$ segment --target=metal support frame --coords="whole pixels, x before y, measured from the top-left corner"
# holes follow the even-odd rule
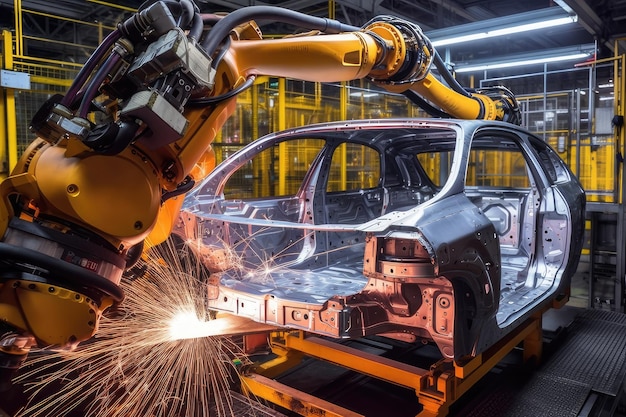
[[[620,185],[620,194],[618,198],[619,205],[616,242],[617,248],[617,262],[616,275],[615,298],[616,311],[621,312],[625,312],[624,297],[625,297],[624,288],[626,285],[626,257],[624,250],[626,243],[626,217],[624,201],[626,193],[626,171],[622,160],[617,170],[618,174],[617,180]],[[626,100],[626,54],[618,55],[618,43],[616,39],[615,46],[616,58],[614,62],[614,71],[615,77],[614,88],[615,114],[624,116],[624,100]],[[618,143],[617,154],[622,156],[626,154],[626,129],[623,125],[620,129],[616,129],[616,138]]]
[[[0,132],[0,139],[3,143],[0,146],[1,155],[7,160],[2,162],[3,167],[0,167],[0,176],[3,177],[9,173],[17,163],[17,132],[15,92],[13,88],[6,88],[0,87],[0,118],[7,122],[5,125],[0,121],[0,128],[3,128]],[[2,30],[2,60],[0,69],[13,70],[13,40],[10,32],[6,30]]]
[[[310,335],[302,331],[279,331],[270,333],[271,348],[278,357],[255,368],[253,373],[242,376],[242,385],[245,391],[267,400],[304,416],[324,415],[331,416],[361,416],[359,414],[279,383],[273,379],[285,371],[299,364],[304,356],[326,361],[374,378],[414,390],[423,409],[416,417],[443,417],[448,415],[449,407],[464,394],[519,344],[523,344],[524,350],[523,360],[535,364],[540,361],[542,350],[542,314],[537,314],[530,318],[494,346],[463,364],[458,364],[449,359],[444,359],[434,364],[428,369],[424,369],[355,349],[333,341]]]

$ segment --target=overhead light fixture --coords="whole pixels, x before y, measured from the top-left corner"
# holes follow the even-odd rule
[[[460,73],[475,72],[488,70],[508,68],[567,61],[587,59],[593,54],[594,48],[594,44],[588,44],[575,47],[551,49],[542,54],[538,53],[523,54],[504,57],[498,60],[485,62],[475,62],[463,64],[460,63],[455,65],[455,72]]]
[[[576,16],[572,17],[564,17],[540,22],[524,24],[512,27],[494,30],[490,30],[483,32],[445,39],[432,41],[432,45],[436,47],[462,43],[470,41],[484,39],[535,30],[563,25],[577,21]]]
[[[572,60],[577,60],[589,57],[590,53],[579,53],[575,54],[565,55],[545,58],[540,58],[517,61],[503,62],[490,64],[486,64],[463,67],[456,69],[455,72],[459,73],[474,72],[487,70],[507,68],[519,66],[531,65],[565,61]]]
[[[466,42],[525,32],[577,22],[578,18],[576,14],[565,14],[562,8],[558,7],[550,7],[550,8],[507,16],[448,28],[430,31],[426,33],[434,47],[457,45]]]
[[[379,93],[368,91],[364,91],[360,92],[353,92],[349,94],[352,97],[363,98],[367,98],[374,97],[379,95]]]

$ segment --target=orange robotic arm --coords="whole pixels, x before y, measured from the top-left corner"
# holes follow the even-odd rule
[[[519,124],[519,110],[513,96],[502,87],[482,90],[470,93],[458,85],[448,74],[444,64],[436,54],[428,39],[417,25],[394,17],[382,16],[371,21],[358,31],[333,35],[317,36],[313,33],[275,40],[241,40],[232,42],[229,49],[233,60],[231,64],[243,75],[258,74],[322,82],[333,82],[367,78],[390,91],[419,97],[433,104],[449,117],[464,119],[502,120]],[[446,78],[450,85],[443,84],[430,70],[435,65]]]
[[[274,7],[247,7],[223,17],[200,14],[192,0],[179,0],[180,7],[170,8],[174,2],[151,1],[108,36],[84,66],[65,96],[52,97],[33,118],[32,129],[39,137],[25,151],[14,171],[0,186],[0,352],[21,355],[31,344],[71,346],[94,335],[103,310],[124,298],[119,285],[122,274],[142,253],[144,241],[154,245],[167,237],[186,191],[215,165],[210,143],[235,108],[236,95],[251,84],[255,75],[279,76],[314,81],[345,81],[367,77],[387,89],[423,98],[453,117],[511,120],[516,110],[511,94],[471,93],[444,85],[430,72],[436,53],[417,25],[391,16],[378,18],[359,28]],[[275,19],[315,31],[306,35],[266,40],[253,20]],[[91,122],[90,114],[97,114],[98,123]]]

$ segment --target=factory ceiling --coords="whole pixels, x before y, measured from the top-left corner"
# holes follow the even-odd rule
[[[575,23],[526,33],[518,33],[483,41],[476,41],[465,44],[448,46],[445,50],[446,58],[449,62],[470,62],[507,56],[512,54],[534,52],[541,54],[551,49],[597,42],[599,58],[614,55],[615,40],[626,36],[623,23],[626,19],[626,0],[380,0],[335,0],[334,5],[335,19],[356,26],[361,26],[374,16],[385,14],[394,15],[409,19],[420,25],[427,34],[462,25],[482,26],[486,31],[500,19],[513,15],[551,8],[559,9],[564,15],[575,14],[579,20]],[[142,0],[54,0],[21,0],[22,9],[33,12],[23,14],[23,34],[35,38],[54,39],[71,43],[84,43],[94,36],[94,31],[81,33],[80,25],[75,25],[71,21],[61,22],[50,19],[48,15],[57,15],[83,22],[102,22],[106,28],[112,27],[140,5]],[[196,0],[202,12],[226,12],[250,5],[268,5],[279,6],[317,16],[329,16],[329,2],[316,0],[263,1],[247,0]],[[0,0],[0,27],[14,28],[13,13],[15,0]],[[265,33],[279,32],[288,33],[295,28],[274,25],[269,27],[261,26]],[[84,60],[90,54],[89,50],[84,51]],[[63,54],[62,49],[48,53]]]

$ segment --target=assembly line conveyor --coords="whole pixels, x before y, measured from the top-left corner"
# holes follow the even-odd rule
[[[481,417],[604,417],[613,416],[623,393],[626,374],[626,315],[604,310],[583,309],[566,306],[529,319],[515,332],[487,351],[461,366],[439,358],[429,346],[404,343],[378,337],[339,342],[296,331],[272,332],[269,336],[273,359],[259,362],[252,371],[242,373],[242,388],[252,394],[282,407],[287,415],[348,417],[392,415],[396,417],[442,417],[446,416]]]

